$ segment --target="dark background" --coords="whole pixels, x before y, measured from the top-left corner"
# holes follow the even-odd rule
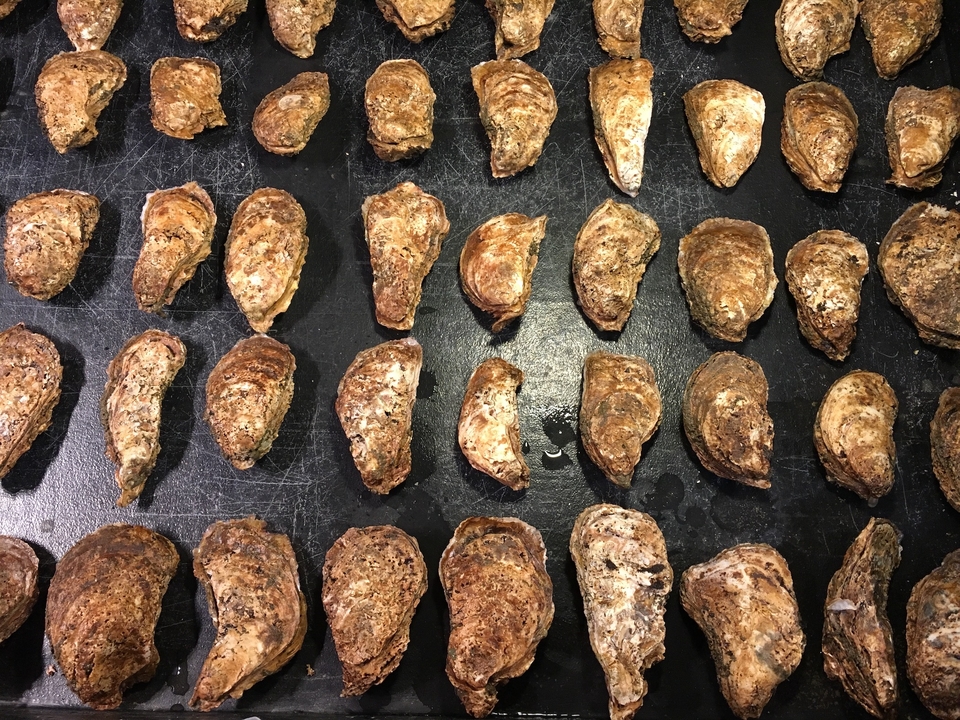
[[[825,78],[847,92],[860,118],[860,144],[839,194],[808,193],[788,170],[778,148],[783,97],[797,82],[780,62],[774,39],[775,0],[752,0],[733,35],[715,46],[690,43],[681,33],[670,2],[649,0],[643,24],[643,52],[655,65],[653,118],[642,190],[632,201],[610,184],[593,139],[587,95],[586,72],[606,59],[596,42],[588,1],[560,0],[546,24],[541,48],[524,58],[553,82],[560,111],[536,168],[495,182],[468,68],[493,56],[493,23],[478,0],[460,0],[451,30],[414,47],[383,19],[372,0],[341,0],[332,25],[320,33],[315,58],[298,60],[273,41],[260,0],[219,41],[197,46],[178,37],[168,0],[128,0],[106,48],[127,62],[129,78],[99,119],[100,136],[89,146],[61,158],[44,138],[37,120],[32,88],[44,60],[69,46],[49,0],[25,0],[0,26],[0,210],[29,192],[65,187],[95,192],[103,202],[101,221],[73,285],[49,302],[40,303],[0,286],[0,326],[23,322],[55,340],[64,364],[63,395],[50,428],[1,483],[0,531],[30,540],[42,559],[44,588],[58,559],[80,537],[107,522],[136,521],[173,539],[184,561],[168,592],[156,634],[162,660],[154,680],[126,694],[126,709],[165,711],[184,707],[212,637],[212,626],[190,570],[189,555],[209,522],[256,513],[290,536],[299,560],[311,621],[305,647],[285,669],[227,705],[246,715],[300,710],[323,714],[464,715],[444,672],[447,612],[435,567],[457,523],[471,515],[517,515],[544,533],[557,615],[529,673],[502,688],[498,713],[606,716],[607,700],[601,668],[591,653],[567,542],[576,515],[592,502],[609,501],[651,512],[664,532],[675,574],[738,542],[768,541],[790,562],[808,641],[803,663],[775,694],[765,718],[868,717],[822,670],[820,638],[825,588],[849,544],[873,514],[893,520],[903,530],[903,560],[889,590],[905,717],[928,717],[907,685],[903,663],[905,606],[911,587],[960,544],[960,517],[947,505],[930,470],[928,426],[943,388],[960,383],[960,353],[923,345],[909,322],[887,300],[875,264],[865,282],[859,333],[850,358],[841,365],[810,349],[797,331],[794,307],[782,281],[771,308],[738,346],[716,341],[691,324],[676,272],[677,240],[707,217],[728,216],[758,222],[770,232],[779,277],[788,248],[820,228],[840,228],[864,240],[875,262],[878,244],[893,221],[917,199],[956,208],[960,151],[953,154],[940,187],[919,194],[891,189],[882,127],[888,101],[898,85],[960,85],[960,6],[948,0],[943,31],[930,51],[894,83],[878,79],[859,23],[850,52],[829,62]],[[453,228],[425,287],[413,334],[424,346],[425,362],[414,416],[413,473],[385,499],[363,489],[332,408],[338,380],[357,351],[398,335],[375,325],[370,270],[359,213],[363,198],[411,179],[444,201]],[[222,458],[202,418],[205,380],[217,359],[250,330],[222,280],[222,247],[231,214],[244,196],[266,184],[292,191],[307,211],[310,247],[300,289],[270,333],[291,346],[298,362],[294,400],[272,452],[249,472],[236,471]],[[431,571],[429,589],[414,620],[410,646],[396,674],[360,699],[340,699],[340,668],[320,607],[320,571],[326,549],[351,525],[394,523],[418,538]],[[680,397],[687,377],[712,352],[732,347],[760,362],[767,374],[776,436],[772,489],[763,492],[702,472],[681,432]],[[98,408],[107,363],[129,337],[151,326],[182,336],[189,357],[166,399],[158,465],[139,503],[117,510],[112,466],[104,456]],[[884,373],[899,397],[897,482],[875,508],[826,482],[811,439],[818,401],[835,379],[856,367]],[[588,462],[575,437],[582,359],[597,348],[644,355],[656,369],[664,403],[663,426],[646,448],[631,491],[617,490]],[[609,196],[645,211],[658,221],[664,240],[642,283],[633,315],[621,335],[595,333],[574,303],[569,271],[575,234],[592,209]],[[220,216],[213,254],[182,290],[166,320],[137,311],[129,284],[141,240],[139,213],[146,193],[191,180],[209,190]],[[481,221],[509,210],[550,216],[526,316],[495,337],[459,290],[456,263],[465,238]],[[527,373],[518,402],[532,476],[530,490],[514,493],[469,468],[456,447],[456,421],[467,378],[481,360],[498,354]],[[760,157],[734,189],[718,191],[703,177],[682,112],[681,94],[703,79],[735,77],[762,92],[768,105]],[[365,139],[363,83],[381,61],[412,56],[427,68],[437,94],[434,147],[418,160],[391,164],[378,161]],[[676,591],[667,609],[667,658],[648,673],[650,688],[640,718],[730,718],[702,634],[680,608]],[[163,55],[206,56],[221,65],[228,127],[206,132],[190,143],[169,138],[151,128],[148,110],[150,65]],[[329,72],[333,104],[303,154],[293,159],[269,155],[256,144],[248,125],[261,97],[303,69]],[[0,647],[0,715],[13,717],[15,705],[77,707],[62,677],[43,673],[52,660],[42,635],[42,601],[26,625]]]

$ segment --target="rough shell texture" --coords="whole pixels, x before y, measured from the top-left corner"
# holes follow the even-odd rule
[[[209,42],[217,39],[226,30],[235,24],[239,15],[247,10],[247,0],[173,0],[173,5],[177,28],[181,36],[185,39],[197,42]]]
[[[820,78],[829,57],[848,51],[858,12],[859,0],[782,0],[775,19],[777,45],[784,64],[796,77],[806,81]]]
[[[413,327],[416,310],[421,298],[423,281],[439,256],[442,243],[450,228],[443,203],[435,197],[424,192],[412,182],[404,182],[384,193],[367,197],[361,208],[373,276],[373,293],[377,322],[386,327],[399,330],[408,330]]]
[[[107,367],[107,381],[101,400],[101,420],[104,427],[107,457],[117,465],[115,479],[121,491],[117,505],[123,507],[139,497],[154,466],[160,449],[159,440],[162,402],[167,390],[186,360],[186,349],[180,338],[153,328],[129,340]]]
[[[411,621],[418,605],[427,588],[427,569],[417,540],[396,527],[388,525],[349,529],[337,539],[327,553],[323,567],[322,601],[335,646],[343,668],[343,697],[356,696],[382,681],[397,668],[408,645]]]
[[[814,428],[814,438],[817,450],[829,480],[855,492],[865,499],[877,499],[888,493],[893,486],[896,451],[893,436],[893,427],[898,408],[896,395],[883,376],[872,372],[856,370],[840,378],[832,384],[820,404]]]
[[[888,183],[901,187],[917,190],[935,186],[941,182],[943,169],[951,149],[960,131],[960,89],[949,86],[927,91],[911,86],[898,87],[889,104],[885,125],[888,153],[892,174]]]
[[[595,138],[611,179],[623,192],[633,197],[638,194],[642,182],[645,147],[652,114],[653,98],[651,91],[653,67],[646,59],[629,60],[615,59],[589,71],[589,86]]]
[[[916,61],[929,49],[940,30],[943,0],[860,0],[860,11],[864,32],[871,46],[874,63],[880,76],[886,79],[894,79],[905,66]]]
[[[639,284],[651,259],[660,247],[661,235],[656,222],[650,217],[625,204],[616,203],[608,199],[594,209],[581,228],[574,243],[572,273],[578,301],[584,313],[601,331],[621,331],[631,315]]]
[[[512,320],[522,315],[530,296],[532,274],[537,262],[540,243],[545,235],[547,216],[533,218],[517,213],[510,213],[492,218],[473,231],[467,239],[460,255],[459,271],[462,288],[470,302],[479,309],[493,316],[492,332],[498,332]]]
[[[644,6],[644,0],[593,0],[592,6],[595,26],[601,48],[613,57],[628,58],[638,58],[641,54],[641,29]]]
[[[788,165],[806,188],[828,192],[838,192],[858,141],[858,118],[853,107],[841,89],[820,81],[806,83],[788,90],[784,103],[784,114],[781,126],[781,150]]]
[[[915,326],[921,339],[931,344],[960,350],[960,271],[960,212],[922,202],[911,206],[892,226],[884,238],[879,249],[878,264],[890,301],[900,307]]]
[[[99,219],[100,202],[97,196],[79,191],[59,189],[29,195],[15,202],[7,213],[4,243],[4,266],[8,282],[21,294],[40,300],[46,300],[62,292],[75,277],[83,254],[86,250]]]
[[[785,279],[796,304],[800,330],[810,344],[833,360],[842,361],[847,357],[856,334],[856,326],[859,314],[861,283],[868,272],[869,260],[866,246],[851,235],[838,230],[821,230],[798,242],[787,254],[785,269]]]
[[[907,657],[907,675],[914,690],[931,713],[941,720],[960,720],[960,670],[957,660],[960,655],[960,550],[947,555],[940,566],[917,583],[911,593],[907,606],[906,633]]]
[[[99,50],[106,42],[121,12],[123,0],[57,0],[57,13],[62,26],[70,41],[78,51]]]
[[[471,375],[466,388],[458,424],[458,443],[472,467],[492,477],[513,490],[520,490],[529,486],[529,469],[524,459],[520,439],[517,392],[524,379],[523,371],[499,358],[492,358],[481,363]]]
[[[363,482],[370,490],[385,495],[405,480],[411,469],[412,416],[423,358],[422,347],[412,337],[386,342],[360,352],[347,369],[339,384],[335,408],[344,431],[350,442],[350,450]]]
[[[377,5],[386,20],[395,23],[407,40],[416,43],[448,29],[452,23],[455,13],[455,0],[377,0]]]
[[[96,124],[99,115],[109,103],[115,93],[124,83],[127,76],[126,67],[121,59],[100,50],[60,53],[47,60],[38,77],[35,88],[35,95],[41,125],[54,148],[60,153],[89,144],[98,134]]]
[[[320,72],[303,72],[295,76],[287,83],[266,95],[255,111],[252,126],[253,133],[262,147],[272,153],[287,156],[298,154],[306,145],[320,121],[324,117],[330,106],[330,92],[328,76]]]
[[[712,336],[731,342],[739,342],[745,339],[749,325],[761,317],[771,303],[777,283],[770,240],[764,228],[754,223],[726,218],[713,218],[702,222],[679,242],[678,269],[692,318]]]
[[[600,352],[593,352],[584,360],[583,387],[579,421],[580,432],[584,450],[610,481],[627,489],[631,485],[635,468],[640,461],[643,445],[653,436],[660,424],[662,413],[662,403],[653,368],[644,358]]]
[[[205,129],[228,125],[219,100],[221,89],[221,76],[219,67],[212,61],[201,58],[186,58],[164,57],[156,60],[151,69],[150,78],[151,99],[150,104],[152,125],[159,131],[178,139],[192,139]]]
[[[298,287],[309,243],[306,233],[306,216],[301,206],[288,192],[273,188],[262,188],[255,191],[239,205],[233,217],[226,243],[224,269],[228,286],[232,295],[254,331],[262,333],[268,331],[277,315],[287,310]]]
[[[495,23],[495,47],[498,60],[518,58],[538,48],[540,44],[540,37],[544,24],[554,5],[554,0],[485,0],[485,4]]]
[[[193,568],[194,574],[205,591],[211,617],[216,629],[216,637],[201,670],[189,705],[204,711],[213,710],[228,698],[239,698],[246,690],[284,666],[301,648],[307,628],[306,600],[300,586],[296,558],[288,537],[284,534],[267,532],[265,521],[249,518],[216,522],[208,527],[194,553]]]
[[[940,397],[937,410],[931,423],[930,436],[933,471],[946,498],[954,509],[960,512],[960,387],[953,387],[945,389]]]
[[[52,413],[60,398],[63,371],[57,349],[47,337],[30,331],[21,323],[0,333],[0,479],[8,473],[20,457],[29,449],[36,437],[50,426]]]
[[[484,717],[492,711],[497,701],[497,686],[524,673],[532,664],[538,643],[546,636],[554,616],[553,585],[545,567],[546,552],[541,535],[536,529],[516,518],[471,517],[459,525],[441,558],[440,577],[450,612],[450,630],[446,668],[447,675],[469,713],[475,717]]]
[[[115,524],[102,527],[78,541],[62,558],[50,583],[46,607],[46,631],[57,663],[67,683],[84,703],[95,709],[112,709],[120,704],[123,693],[129,686],[151,679],[160,661],[154,641],[154,630],[161,611],[161,601],[179,563],[179,556],[173,544],[165,537],[144,527],[124,524]]]
[[[383,62],[366,81],[364,103],[369,124],[367,138],[379,159],[390,161],[411,158],[428,150],[434,141],[433,129],[435,94],[430,83],[429,75],[419,63],[408,58]]]
[[[772,420],[767,410],[768,386],[761,366],[752,360],[732,352],[721,352],[713,355],[693,372],[684,391],[682,410],[685,433],[699,460],[707,470],[719,476],[763,489],[770,488],[770,461],[773,451],[774,430]]]
[[[0,19],[2,19],[9,15],[18,5],[20,0],[0,0]]]
[[[797,601],[794,593],[792,576],[785,560],[774,548],[764,544],[741,544],[723,551],[707,562],[689,567],[681,576],[680,597],[684,609],[704,631],[716,666],[721,690],[733,713],[741,719],[758,718],[779,684],[790,676],[800,663],[806,640],[801,627]]]
[[[673,585],[673,571],[669,564],[664,537],[653,518],[645,513],[608,504],[598,504],[587,508],[576,519],[568,547],[575,564],[587,622],[591,646],[605,673],[611,720],[630,720],[642,704],[649,687],[643,673],[665,657],[665,605]]]
[[[481,122],[491,142],[491,170],[494,178],[508,177],[534,165],[538,160],[558,110],[555,94],[548,78],[520,60],[497,60],[479,64],[471,69],[472,84],[479,101]]]
[[[148,193],[141,216],[144,241],[133,272],[132,287],[138,307],[147,312],[162,313],[164,306],[171,303],[182,286],[192,278],[199,264],[209,256],[217,218],[212,201],[206,191],[193,181],[182,186]]]
[[[278,43],[297,57],[308,58],[314,54],[317,33],[332,22],[337,0],[266,0],[266,8],[270,26],[274,36]]]
[[[288,346],[264,335],[257,335],[240,341],[216,364],[207,381],[205,417],[217,442],[226,458],[238,469],[249,469],[270,450],[291,402],[294,390],[295,359]]]
[[[704,80],[683,95],[686,118],[697,147],[701,166],[708,179],[718,187],[733,187],[756,159],[761,146],[761,132],[765,114],[765,103],[761,93],[734,80]]]
[[[39,595],[38,579],[39,561],[33,549],[25,542],[17,538],[0,535],[0,644],[12,635],[28,618]]]
[[[898,700],[897,675],[892,629],[886,613],[888,589],[892,573],[900,563],[900,531],[887,520],[873,518],[846,552],[842,566],[831,578],[824,607],[824,622],[822,646],[825,672],[828,678],[839,680],[848,694],[869,712],[880,719],[894,716]]]
[[[681,29],[689,39],[696,42],[715,43],[732,33],[732,27],[740,21],[748,0],[674,0]]]

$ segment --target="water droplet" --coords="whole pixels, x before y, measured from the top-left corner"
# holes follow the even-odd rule
[[[560,448],[552,451],[543,451],[541,459],[542,466],[547,470],[554,471],[571,465],[574,463]]]
[[[659,478],[656,485],[656,489],[652,496],[645,500],[645,508],[649,511],[653,510],[658,511],[669,510],[676,511],[683,500],[685,493],[683,482],[678,476],[670,473],[663,473]]]
[[[521,449],[522,453],[526,454],[530,452],[531,448],[528,442],[527,441],[523,441],[521,447]]]
[[[576,441],[576,432],[573,425],[575,420],[575,415],[572,409],[568,408],[556,408],[548,413],[543,422],[543,430],[548,439],[556,446],[561,448],[571,442]]]
[[[189,689],[189,683],[187,669],[185,666],[176,666],[170,673],[167,681],[172,691],[176,695],[185,695]]]
[[[702,527],[706,523],[707,516],[706,512],[701,508],[694,506],[689,506],[685,515],[685,523],[694,528]]]

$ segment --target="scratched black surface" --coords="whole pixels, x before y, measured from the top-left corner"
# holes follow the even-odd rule
[[[110,521],[140,522],[173,538],[184,560],[166,598],[156,635],[162,659],[155,680],[128,693],[125,709],[182,710],[212,636],[210,622],[189,570],[188,555],[210,521],[255,513],[291,537],[300,563],[312,623],[304,648],[284,670],[226,706],[247,713],[464,715],[443,671],[447,617],[435,565],[456,524],[469,515],[517,515],[542,530],[555,587],[556,619],[529,673],[503,687],[497,713],[605,716],[606,695],[600,667],[591,653],[567,542],[575,516],[591,502],[610,501],[652,512],[663,528],[675,573],[739,541],[763,541],[777,546],[791,564],[809,643],[799,670],[776,692],[765,718],[867,717],[823,672],[819,644],[822,597],[846,547],[872,514],[890,518],[904,531],[903,562],[890,587],[890,616],[897,635],[904,717],[928,717],[907,685],[903,665],[904,608],[911,586],[960,544],[960,518],[942,498],[929,468],[928,424],[943,388],[960,383],[960,354],[926,346],[886,297],[874,265],[864,285],[859,337],[846,364],[833,363],[804,344],[783,282],[771,309],[736,349],[758,360],[768,374],[776,440],[772,490],[763,493],[701,472],[680,432],[679,399],[688,374],[713,351],[729,348],[691,326],[675,269],[678,238],[706,217],[725,215],[760,222],[771,234],[779,276],[788,247],[816,229],[838,227],[861,237],[875,261],[879,241],[893,220],[919,197],[956,208],[960,153],[954,153],[940,188],[915,195],[885,187],[887,168],[882,119],[895,86],[960,84],[960,7],[948,0],[944,31],[924,59],[892,83],[878,80],[859,26],[850,52],[829,62],[825,78],[845,89],[860,116],[860,142],[848,179],[836,197],[807,192],[787,169],[778,149],[783,94],[796,82],[779,61],[773,35],[774,0],[752,0],[733,36],[711,48],[682,37],[670,2],[648,1],[643,30],[643,51],[656,67],[654,114],[642,193],[629,201],[609,182],[593,140],[586,91],[587,68],[601,63],[588,3],[560,0],[546,25],[541,48],[526,59],[553,81],[560,111],[539,164],[517,178],[493,181],[468,68],[493,56],[492,23],[478,0],[461,0],[451,31],[414,47],[382,19],[371,0],[342,0],[312,59],[296,60],[272,40],[260,0],[219,41],[198,47],[178,38],[169,1],[128,0],[107,48],[126,61],[130,78],[100,119],[100,137],[88,147],[60,158],[40,133],[31,89],[43,60],[68,46],[49,0],[27,0],[0,25],[0,209],[27,193],[61,186],[93,191],[103,200],[102,221],[71,288],[43,304],[0,286],[0,325],[22,321],[54,338],[65,364],[63,397],[48,431],[2,483],[0,532],[29,539],[42,557],[45,583],[57,559],[81,536]],[[363,491],[332,408],[337,381],[356,352],[395,335],[376,326],[372,313],[369,265],[358,214],[363,198],[409,178],[444,200],[453,228],[426,286],[413,334],[426,349],[421,396],[416,406],[413,474],[387,499]],[[244,195],[265,184],[291,190],[307,211],[311,244],[300,290],[271,333],[290,344],[297,358],[296,396],[272,453],[252,470],[237,472],[222,459],[202,419],[204,382],[216,359],[249,331],[222,281],[222,244],[230,216]],[[393,522],[418,537],[431,570],[430,588],[413,622],[411,646],[395,675],[360,699],[339,699],[339,667],[320,606],[319,573],[328,545],[349,526]],[[167,396],[159,464],[139,504],[120,510],[97,411],[107,363],[128,337],[150,326],[173,330],[188,344],[188,362]],[[897,484],[875,509],[826,483],[810,438],[816,407],[830,382],[854,367],[883,372],[899,395]],[[574,437],[582,358],[596,348],[643,354],[656,369],[665,403],[662,427],[649,445],[630,492],[616,490],[587,462]],[[574,236],[591,209],[607,197],[630,202],[658,220],[664,241],[641,286],[634,314],[622,335],[595,334],[573,302],[569,274]],[[220,218],[214,253],[182,291],[166,320],[140,313],[133,303],[129,280],[140,242],[139,213],[146,192],[196,179],[211,193]],[[456,263],[466,235],[484,219],[510,210],[550,216],[526,317],[497,337],[467,303],[458,288]],[[530,490],[514,494],[469,469],[456,449],[455,424],[463,389],[473,366],[495,353],[520,366],[528,377],[520,395],[521,425],[533,474]],[[768,107],[760,158],[735,189],[720,192],[703,179],[683,117],[681,95],[698,81],[734,77],[762,91]],[[411,56],[427,67],[437,93],[435,147],[415,162],[379,162],[364,139],[363,83],[380,61]],[[169,54],[209,56],[223,68],[223,103],[231,125],[185,143],[159,134],[150,126],[148,74],[153,59]],[[667,612],[667,658],[648,673],[651,689],[639,718],[729,718],[703,637],[681,610],[675,592]],[[333,106],[305,151],[293,160],[262,152],[248,127],[259,98],[303,69],[330,73]],[[0,706],[78,706],[62,677],[43,673],[52,658],[42,638],[42,606],[0,650]]]

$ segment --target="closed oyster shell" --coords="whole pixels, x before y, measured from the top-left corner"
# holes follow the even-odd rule
[[[572,274],[578,302],[586,315],[602,331],[622,331],[632,311],[639,284],[651,259],[660,247],[661,234],[655,220],[625,204],[616,203],[608,199],[594,209],[581,228],[575,241],[572,264]]]
[[[763,370],[759,364],[734,352],[721,352],[713,355],[692,373],[685,387],[682,405],[684,431],[696,455],[705,468],[716,475],[762,489],[770,488],[770,459],[773,452],[774,430],[772,420],[767,410],[768,386]]]
[[[455,0],[377,0],[377,5],[386,20],[395,24],[407,40],[417,44],[427,38],[449,29],[455,15]]]
[[[939,399],[938,407],[930,426],[930,436],[933,471],[946,498],[953,508],[960,512],[960,387],[953,387],[945,389]]]
[[[589,71],[590,100],[592,108],[595,138],[612,181],[626,194],[635,197],[641,186],[646,142],[652,114],[653,98],[650,86],[654,67],[645,59],[629,60],[615,59]]]
[[[221,89],[221,76],[219,67],[212,61],[201,58],[162,57],[155,61],[150,72],[151,108],[151,120],[154,128],[173,138],[190,140],[206,129],[228,125],[219,100]]]
[[[942,172],[952,147],[960,131],[960,89],[949,86],[927,91],[911,86],[898,87],[889,104],[885,125],[885,131],[892,176],[887,182],[900,187],[917,190],[936,186],[942,180]]]
[[[15,202],[7,212],[4,242],[4,266],[8,282],[21,294],[40,300],[47,300],[63,291],[73,280],[99,219],[100,200],[94,195],[79,191],[59,189],[51,191],[31,194]]]
[[[386,342],[360,352],[347,369],[339,384],[335,408],[342,427],[349,441],[351,453],[364,485],[377,494],[386,494],[405,480],[411,469],[412,415],[423,357],[422,347],[412,337]]]
[[[364,102],[369,123],[367,138],[379,158],[388,161],[411,158],[428,150],[432,145],[435,95],[428,74],[420,64],[409,59],[387,61],[381,64],[368,79],[365,86]]]
[[[641,29],[644,6],[644,0],[593,0],[592,4],[594,21],[599,43],[602,49],[613,57],[626,58],[639,58],[641,54]]]
[[[829,58],[849,50],[851,37],[854,29],[859,7],[859,0],[783,0],[775,16],[777,46],[785,66],[798,78],[807,81],[821,77],[825,65]]]
[[[18,5],[20,0],[0,0],[0,19],[2,19],[9,15]]]
[[[732,33],[732,27],[739,22],[748,0],[674,0],[681,29],[689,39],[696,42],[715,43]]]
[[[774,548],[764,544],[741,544],[723,551],[707,562],[689,567],[681,576],[680,597],[683,608],[704,631],[716,666],[720,689],[734,714],[741,719],[758,718],[779,684],[790,676],[800,663],[806,641],[802,628],[791,573],[785,560]]]
[[[856,326],[859,314],[861,284],[869,269],[869,260],[866,246],[853,236],[838,230],[820,230],[798,242],[787,254],[785,269],[785,279],[796,304],[800,330],[811,346],[823,352],[833,360],[842,361],[848,356],[851,345],[856,335]]]
[[[521,60],[498,60],[481,63],[471,69],[472,82],[479,101],[481,122],[491,142],[491,170],[494,178],[508,177],[534,165],[538,159],[557,113],[557,104],[553,88],[547,78]]]
[[[293,376],[296,366],[295,359],[288,346],[264,335],[255,336],[241,340],[216,364],[207,381],[205,417],[213,435],[224,455],[236,469],[249,469],[270,450],[291,402],[294,390]]]
[[[89,144],[98,134],[96,123],[100,114],[127,79],[126,67],[121,59],[101,50],[59,53],[46,61],[38,77],[35,88],[35,95],[41,125],[54,148],[60,153]]]
[[[439,571],[450,614],[450,630],[446,666],[447,675],[469,713],[474,717],[486,717],[497,703],[497,686],[522,674],[532,665],[538,644],[546,636],[554,617],[553,586],[545,567],[546,552],[541,535],[535,528],[516,518],[471,517],[461,522],[442,556]]]
[[[255,191],[239,205],[233,217],[226,243],[224,267],[228,288],[254,331],[262,333],[269,331],[276,316],[287,310],[298,287],[309,243],[306,233],[306,216],[301,206],[288,192],[274,188],[262,188]]]
[[[387,192],[367,197],[361,208],[366,240],[370,253],[373,276],[373,294],[378,324],[398,330],[408,330],[413,327],[416,310],[421,298],[422,283],[439,256],[442,243],[450,228],[443,203],[411,182],[403,182]]]
[[[162,599],[179,563],[179,556],[173,544],[165,537],[144,527],[124,524],[105,525],[81,539],[63,556],[51,580],[46,605],[46,631],[57,663],[67,683],[83,703],[99,710],[117,708],[127,687],[152,679],[160,660],[153,636],[161,610]]]
[[[46,336],[29,330],[21,323],[0,333],[0,478],[4,477],[31,446],[36,437],[50,426],[52,413],[60,398],[63,372],[59,354],[53,343]]]
[[[582,395],[579,420],[581,438],[585,452],[610,481],[624,488],[630,488],[635,468],[641,459],[642,447],[653,435],[661,423],[662,403],[653,368],[644,358],[603,352],[594,352],[587,356],[584,362]]]
[[[665,631],[664,614],[673,582],[673,572],[668,561],[665,540],[654,519],[645,513],[608,504],[597,504],[587,508],[577,517],[568,546],[576,567],[578,583],[583,600],[591,646],[604,671],[609,695],[610,720],[630,720],[641,706],[649,687],[643,673],[664,658]]]
[[[498,332],[512,320],[523,314],[531,291],[531,277],[537,262],[540,243],[545,235],[547,216],[533,218],[517,213],[509,213],[490,219],[473,231],[467,239],[460,256],[459,272],[462,288],[470,302],[479,309],[493,316],[492,332]]]
[[[855,492],[866,500],[876,500],[889,492],[893,487],[896,452],[893,436],[893,427],[898,408],[896,395],[883,376],[872,372],[856,370],[836,380],[828,390],[819,407],[814,428],[815,445],[829,480]]]
[[[123,0],[57,0],[57,13],[62,26],[70,41],[78,51],[99,50],[106,42],[121,12]],[[4,13],[0,9],[0,17]]]
[[[139,497],[154,466],[160,450],[159,438],[162,403],[167,390],[186,360],[186,349],[180,338],[154,328],[129,339],[107,367],[107,382],[101,400],[101,420],[105,433],[107,457],[117,465],[115,479],[121,491],[117,505],[122,508]]]
[[[278,43],[297,57],[306,58],[313,56],[316,45],[316,36],[319,31],[329,25],[332,21],[336,5],[336,0],[266,0],[266,9],[271,30]]]
[[[179,289],[192,278],[198,266],[209,256],[217,218],[212,201],[206,191],[193,181],[182,186],[148,193],[141,215],[144,241],[133,274],[132,283],[134,295],[140,310],[161,314],[164,306],[172,303]]]
[[[201,670],[189,705],[204,711],[214,710],[228,698],[240,698],[246,690],[284,666],[301,648],[307,628],[307,613],[305,597],[301,589],[296,558],[288,537],[284,534],[267,532],[265,522],[252,517],[216,522],[208,527],[194,553],[193,567],[195,576],[204,589],[216,633],[215,639]]]
[[[197,42],[210,42],[220,37],[223,32],[235,24],[238,18],[247,8],[248,0],[172,0],[178,33],[185,39]]]
[[[396,527],[387,525],[350,529],[337,539],[326,555],[323,567],[322,601],[337,653],[343,667],[343,697],[360,695],[373,686],[380,683],[397,668],[409,643],[410,625],[417,607],[427,588],[427,569],[416,539]]]
[[[764,228],[751,222],[722,218],[713,218],[702,222],[680,241],[678,259],[679,274],[693,319],[712,336],[731,342],[739,342],[745,339],[749,325],[761,317],[771,303],[777,283],[770,240]]]
[[[472,466],[515,491],[529,487],[529,469],[524,459],[520,442],[517,392],[524,379],[524,374],[520,369],[499,358],[491,358],[480,364],[471,375],[466,388],[458,423],[458,440],[460,448]]]
[[[522,57],[540,46],[540,37],[544,24],[554,5],[554,0],[485,0],[485,4],[495,23],[495,45],[497,60],[503,60]]]
[[[884,238],[879,249],[878,264],[888,296],[895,305],[899,306],[916,327],[921,339],[931,344],[960,350],[960,271],[960,212],[922,202],[909,207],[892,226]]]
[[[303,72],[295,76],[287,83],[266,95],[255,111],[252,126],[253,133],[262,147],[270,152],[285,156],[295,155],[303,150],[320,121],[329,109],[330,95],[328,75],[318,72]]]
[[[894,715],[898,700],[897,673],[891,625],[887,617],[887,594],[892,573],[900,563],[900,531],[888,520],[872,518],[845,554],[842,566],[831,578],[825,602],[822,648],[825,672],[828,678],[839,680],[848,694],[875,717],[884,718]]]
[[[28,618],[39,596],[38,579],[39,561],[33,549],[25,542],[17,538],[0,535],[0,644],[12,635]]]
[[[940,30],[943,0],[860,0],[860,11],[864,32],[871,46],[873,59],[879,75],[886,79],[894,79],[904,67],[916,61],[929,49]]]
[[[948,553],[940,566],[918,582],[913,588],[908,602],[906,619],[907,675],[914,690],[928,710],[940,720],[960,720],[960,675],[957,671],[957,658],[960,654],[960,613],[956,612],[960,604],[960,550]]]
[[[734,80],[707,80],[696,85],[683,96],[686,118],[697,147],[701,166],[708,179],[718,187],[733,187],[756,159],[761,146],[761,132],[765,114],[765,103],[761,93]]]
[[[853,107],[841,89],[824,82],[810,82],[790,89],[786,94],[781,132],[781,150],[788,165],[806,188],[828,192],[838,192],[858,141],[858,118]]]

